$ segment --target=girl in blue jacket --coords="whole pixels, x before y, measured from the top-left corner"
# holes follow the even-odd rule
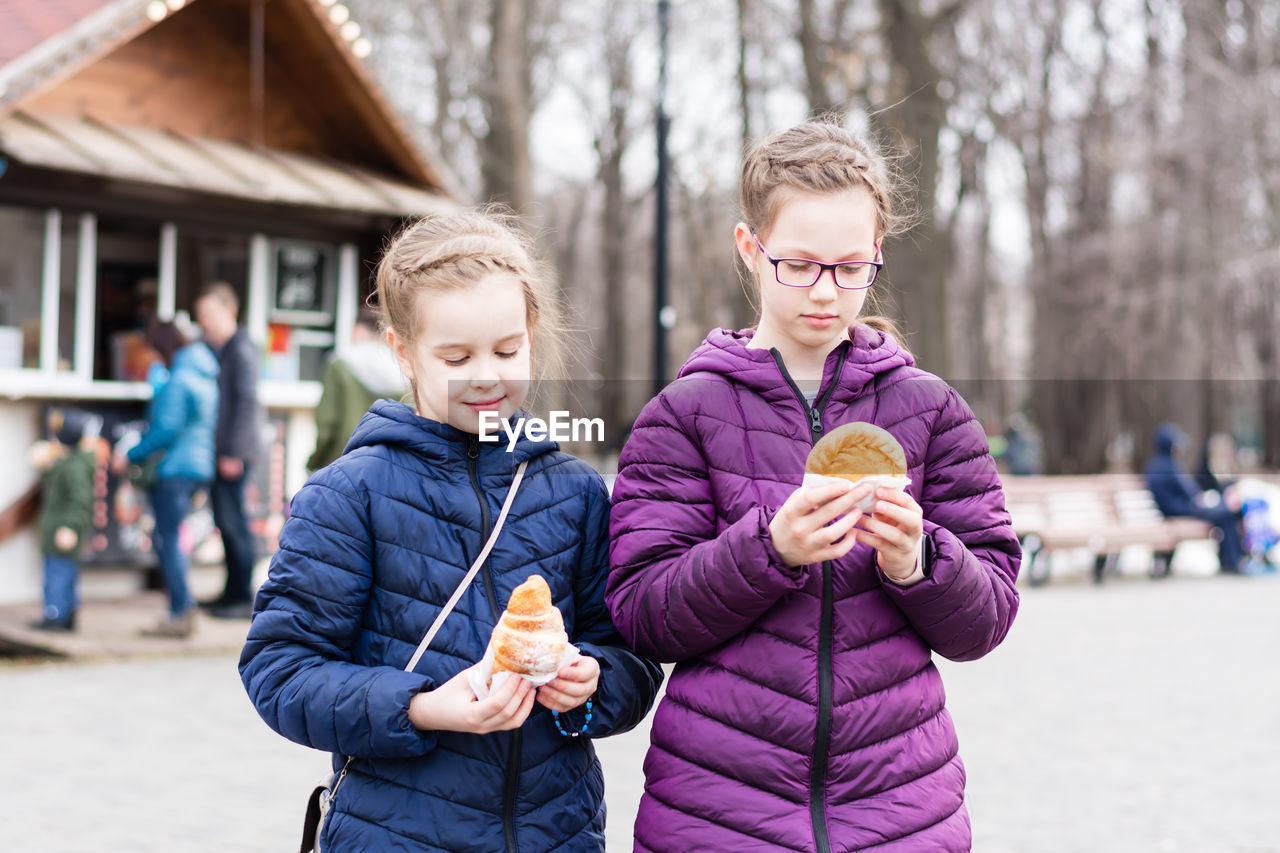
[[[629,730],[647,714],[661,681],[661,669],[623,646],[603,602],[608,562],[608,495],[599,474],[546,440],[480,441],[481,412],[516,419],[533,373],[553,370],[561,325],[553,287],[535,266],[530,245],[507,220],[491,213],[465,212],[411,224],[391,243],[377,269],[377,296],[388,325],[388,340],[410,384],[413,405],[375,401],[338,460],[317,473],[297,494],[260,594],[239,669],[250,697],[269,726],[294,741],[334,753],[335,770],[352,758],[320,832],[319,849],[329,851],[603,851],[603,778],[590,739]],[[512,590],[535,572],[546,578],[580,658],[540,689],[519,678],[507,679],[482,701],[471,692],[465,673],[479,662]],[[493,552],[412,673],[402,669],[487,540],[519,463],[530,462]]]

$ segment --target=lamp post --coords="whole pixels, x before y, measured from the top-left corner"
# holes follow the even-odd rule
[[[667,332],[674,323],[674,310],[668,303],[668,163],[667,150],[668,118],[665,108],[670,0],[658,0],[659,38],[659,64],[656,125],[657,168],[655,195],[654,284],[654,337],[653,370],[654,394],[660,391],[667,379]]]

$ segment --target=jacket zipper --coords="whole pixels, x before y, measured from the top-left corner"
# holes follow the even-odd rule
[[[519,729],[511,733],[507,764],[504,774],[503,809],[502,813],[504,841],[507,853],[517,853],[515,826],[515,801],[517,796],[520,759],[522,754],[522,735]],[[491,523],[488,505],[478,476],[478,462],[480,451],[478,436],[468,436],[467,465],[470,481],[480,505],[482,521],[482,543],[487,540],[491,532]],[[495,624],[501,616],[490,563],[487,558],[484,565],[483,578],[490,612]]]
[[[818,720],[813,760],[810,773],[809,808],[816,849],[820,853],[831,853],[825,807],[825,777],[829,754],[831,725],[833,710],[833,632],[834,612],[833,565],[828,561],[822,564],[822,583],[818,662]],[[770,349],[771,353],[783,377],[792,390],[808,417],[811,446],[823,435],[821,415],[840,379],[845,359],[845,352],[839,355],[831,384],[812,407],[789,374],[777,349]]]

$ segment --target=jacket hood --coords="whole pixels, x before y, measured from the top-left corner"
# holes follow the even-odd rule
[[[398,397],[408,389],[396,359],[388,347],[381,340],[366,340],[352,343],[340,359],[348,368],[356,380],[373,395]]]
[[[1180,428],[1171,423],[1163,423],[1157,426],[1153,435],[1153,445],[1156,453],[1162,455],[1172,455],[1175,448],[1184,446],[1187,442],[1187,437]]]
[[[344,451],[344,455],[360,447],[384,445],[402,447],[433,462],[445,463],[467,453],[469,445],[476,435],[437,421],[419,416],[406,404],[386,399],[374,401],[369,411],[358,424]],[[478,443],[481,465],[487,468],[501,466],[500,459],[510,460],[510,466],[559,449],[559,443],[549,440],[533,441],[521,433],[512,451],[508,452],[508,439],[500,433],[498,442]],[[517,416],[529,416],[524,411]]]
[[[686,361],[678,373],[681,377],[698,372],[709,372],[724,375],[763,394],[785,383],[772,350],[747,348],[754,334],[754,329],[738,330],[717,329],[712,331]],[[855,395],[878,374],[906,365],[914,365],[914,360],[892,336],[861,324],[854,324],[849,329],[849,339],[841,342],[827,357],[824,369],[824,379],[830,376],[838,362],[843,358],[841,374],[842,393]]]
[[[181,370],[189,370],[206,377],[215,378],[219,375],[219,364],[216,357],[204,342],[195,342],[175,352],[171,374],[176,373]]]

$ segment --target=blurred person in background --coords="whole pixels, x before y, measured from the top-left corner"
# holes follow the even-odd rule
[[[316,448],[308,462],[308,470],[313,472],[329,464],[341,455],[356,426],[375,400],[382,398],[399,399],[408,389],[400,368],[380,332],[380,314],[367,308],[360,312],[351,335],[351,342],[345,353],[334,358],[324,375],[321,397],[315,409],[317,436]]]
[[[129,465],[142,466],[154,462],[154,478],[149,488],[155,522],[154,543],[169,601],[169,616],[144,635],[180,638],[193,634],[195,602],[189,592],[188,577],[189,560],[179,544],[179,530],[190,511],[195,491],[208,487],[214,478],[214,436],[218,404],[218,362],[208,347],[172,321],[154,321],[147,330],[148,343],[159,354],[169,374],[160,381],[147,407],[146,428],[137,443],[127,449],[117,448],[112,467],[117,476],[125,474]]]
[[[1219,547],[1220,572],[1231,574],[1240,573],[1244,554],[1241,524],[1243,516],[1240,498],[1230,486],[1223,491],[1201,489],[1195,478],[1191,476],[1181,458],[1188,445],[1188,437],[1173,423],[1161,423],[1153,434],[1153,453],[1144,470],[1146,483],[1162,514],[1167,517],[1193,517],[1213,524],[1220,540]]]
[[[252,578],[255,550],[246,515],[245,494],[251,468],[258,455],[262,415],[257,396],[258,364],[257,351],[246,330],[238,324],[239,299],[230,284],[214,283],[205,288],[195,303],[196,318],[204,334],[205,342],[215,355],[220,368],[219,381],[220,398],[216,426],[216,473],[211,492],[214,521],[221,537],[225,554],[226,578],[222,594],[200,605],[214,618],[249,618],[252,610]]]
[[[97,439],[102,420],[79,410],[54,408],[46,415],[46,428],[51,438],[34,444],[28,454],[32,464],[41,472],[40,538],[43,557],[43,580],[44,606],[42,620],[31,624],[34,629],[52,631],[74,631],[79,602],[78,595],[79,560],[85,540],[92,527],[93,481],[96,464],[94,452],[85,442]]]

